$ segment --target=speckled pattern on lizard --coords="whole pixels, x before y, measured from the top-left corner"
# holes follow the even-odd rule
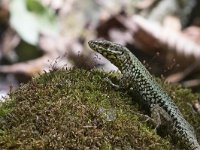
[[[171,122],[173,131],[174,131],[175,135],[185,146],[189,150],[200,150],[200,146],[198,143],[193,127],[186,121],[178,108],[167,93],[160,86],[149,72],[139,60],[125,47],[119,44],[104,40],[98,41],[93,40],[88,42],[90,48],[104,56],[106,58],[117,67],[122,72],[122,76],[119,82],[119,87],[123,88],[131,92],[134,90],[142,97],[142,101],[148,106],[150,110],[159,110],[157,108],[163,111],[157,111],[160,116],[164,117]]]

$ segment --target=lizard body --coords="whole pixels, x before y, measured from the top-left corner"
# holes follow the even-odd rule
[[[97,52],[101,54],[117,67],[122,72],[122,77],[120,80],[119,86],[130,91],[130,93],[133,89],[137,91],[142,98],[145,104],[152,110],[157,107],[162,110],[158,114],[164,117],[172,123],[173,131],[175,131],[175,135],[179,138],[180,141],[186,145],[185,147],[189,150],[200,150],[200,146],[198,143],[193,127],[186,121],[181,113],[178,108],[168,95],[161,87],[156,81],[153,77],[138,59],[125,47],[119,44],[107,41],[89,41],[88,43],[90,47]]]

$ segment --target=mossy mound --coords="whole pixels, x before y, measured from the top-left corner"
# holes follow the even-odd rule
[[[133,99],[125,92],[114,90],[107,82],[102,79],[109,75],[98,71],[89,71],[77,69],[67,71],[65,70],[53,71],[50,73],[46,73],[26,84],[22,86],[16,91],[10,94],[10,99],[0,105],[0,149],[20,149],[24,150],[31,149],[49,149],[107,149],[164,149],[173,149],[173,147],[168,140],[162,138],[155,133],[153,129],[150,129],[146,123],[141,121],[137,114],[139,113],[137,105],[133,104]],[[176,96],[184,96],[184,100],[196,97],[186,90],[180,88],[176,89],[181,92],[171,92],[177,90],[172,86],[167,86],[168,89],[176,99],[180,99]],[[196,128],[198,124],[197,119],[192,119]],[[187,112],[187,117],[191,118],[191,112]],[[181,105],[186,103],[180,100]],[[196,117],[192,113],[192,117]]]

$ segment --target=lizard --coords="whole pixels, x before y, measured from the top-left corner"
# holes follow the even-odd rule
[[[193,127],[187,122],[178,108],[169,95],[162,89],[161,85],[159,85],[155,79],[145,67],[134,54],[130,52],[128,48],[116,43],[104,40],[92,40],[88,42],[90,48],[99,53],[105,57],[119,69],[122,75],[119,81],[119,87],[129,91],[130,92],[135,91],[141,96],[142,100],[148,107],[151,112],[151,110],[159,114],[157,115],[163,117],[167,120],[170,120],[171,125],[176,137],[183,143],[188,150],[200,150],[200,146],[197,140]]]

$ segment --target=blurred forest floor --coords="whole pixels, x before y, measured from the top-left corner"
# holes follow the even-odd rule
[[[118,69],[106,59],[89,49],[87,42],[92,39],[104,39],[116,42],[124,45],[130,49],[144,64],[153,75],[163,77],[169,82],[176,83],[181,83],[183,86],[191,88],[195,92],[200,92],[200,2],[197,0],[133,0],[85,0],[26,0],[0,0],[0,97],[5,96],[9,91],[18,87],[20,83],[25,83],[35,76],[53,69],[68,68],[79,67],[77,68],[91,69],[96,67],[102,68],[106,71],[113,71]]]

